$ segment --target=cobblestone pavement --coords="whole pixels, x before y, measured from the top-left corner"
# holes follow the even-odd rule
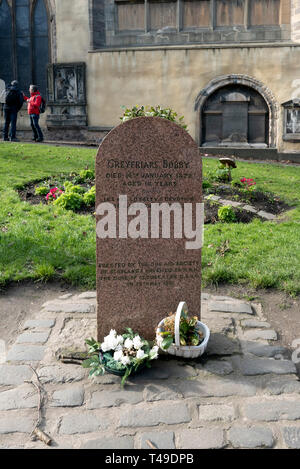
[[[202,319],[211,329],[211,337],[206,355],[191,361],[164,356],[155,362],[153,367],[132,378],[123,391],[120,387],[120,377],[108,374],[91,381],[87,376],[87,371],[78,365],[62,363],[56,359],[57,352],[63,348],[82,351],[85,338],[95,336],[96,326],[95,310],[96,306],[95,292],[86,292],[75,296],[68,294],[45,304],[38,317],[26,322],[15,343],[8,352],[5,363],[0,364],[0,448],[47,448],[41,441],[32,441],[30,435],[37,418],[38,393],[29,381],[36,380],[32,368],[36,371],[46,393],[42,414],[42,429],[53,438],[52,448],[62,448],[149,449],[148,439],[159,449],[231,448],[300,448],[300,383],[288,349],[272,344],[278,335],[265,320],[261,306],[230,298],[203,294]]]

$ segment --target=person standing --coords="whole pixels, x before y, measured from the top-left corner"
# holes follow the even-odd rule
[[[16,133],[17,117],[18,113],[22,106],[24,101],[23,95],[19,89],[18,82],[15,80],[11,82],[11,85],[5,93],[4,114],[3,141],[9,141],[9,136],[11,141],[15,142],[19,141],[16,137]]]
[[[24,95],[24,98],[28,105],[28,113],[30,118],[30,122],[33,133],[33,140],[37,142],[43,142],[43,134],[41,129],[39,125],[40,109],[42,102],[42,98],[38,90],[37,86],[31,84],[29,89],[30,93],[30,99]]]

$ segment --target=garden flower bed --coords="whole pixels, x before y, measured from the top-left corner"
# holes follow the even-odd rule
[[[232,209],[235,215],[234,220],[231,220],[237,223],[249,223],[255,218],[259,217],[257,213],[245,210],[242,206],[249,205],[256,209],[256,212],[262,211],[276,215],[280,214],[290,208],[288,204],[281,200],[278,196],[260,191],[254,191],[248,192],[239,188],[221,183],[213,183],[207,189],[204,182],[204,189],[203,193],[205,208],[205,224],[213,224],[219,221],[229,222],[230,220],[222,220],[218,215],[219,210],[222,205],[219,200],[215,200],[210,196],[219,196],[222,200],[225,199],[233,202]],[[95,179],[93,178],[80,182],[80,174],[72,174],[64,176],[62,175],[44,180],[28,183],[23,188],[18,190],[21,200],[28,202],[33,205],[41,203],[46,204],[52,203],[65,192],[65,183],[75,186],[79,192],[83,195],[91,190],[95,185]],[[84,203],[78,204],[72,205],[74,212],[81,214],[89,214],[94,215],[95,207],[92,198],[92,203],[88,204]],[[41,195],[36,189],[42,187],[46,187],[48,192]],[[235,202],[242,204],[235,207]]]

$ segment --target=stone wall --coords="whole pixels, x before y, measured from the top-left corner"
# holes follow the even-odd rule
[[[291,9],[291,39],[295,42],[300,42],[300,0],[292,0]]]
[[[56,62],[77,62],[86,60],[87,53],[90,43],[89,6],[88,0],[55,0],[56,18]]]
[[[290,40],[290,0],[240,0],[240,2],[215,0],[207,0],[199,2],[192,2],[177,0],[167,0],[163,3],[138,0],[127,2],[120,0],[98,0],[97,4],[105,5],[105,43],[107,47],[159,45],[175,44],[212,43],[262,42]],[[97,38],[93,43],[93,48],[102,47]]]
[[[240,46],[167,46],[163,48],[133,48],[125,50],[105,50],[89,53],[87,83],[88,91],[89,126],[113,126],[118,124],[122,105],[131,106],[137,104],[170,106],[179,114],[184,116],[190,132],[196,140],[199,136],[199,120],[198,111],[195,107],[197,96],[211,81],[221,76],[238,74],[260,82],[262,87],[266,86],[273,97],[274,113],[274,146],[280,151],[300,151],[300,143],[283,142],[283,111],[281,104],[291,98],[291,94],[300,96],[300,88],[296,86],[300,80],[298,65],[300,58],[300,47],[289,45],[248,45]]]

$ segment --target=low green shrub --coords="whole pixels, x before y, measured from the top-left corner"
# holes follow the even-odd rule
[[[80,171],[79,175],[82,181],[84,182],[88,180],[93,180],[95,177],[95,173],[94,171],[89,169],[85,169]]]
[[[75,211],[80,209],[82,206],[84,202],[83,197],[82,195],[76,192],[65,192],[58,198],[52,203],[67,210],[71,210]]]
[[[236,221],[236,215],[234,211],[232,206],[228,205],[221,207],[218,210],[218,219],[222,222],[227,223],[231,223]]]
[[[39,186],[35,188],[35,195],[46,196],[49,192],[49,186]]]
[[[73,181],[75,184],[87,182],[85,181],[91,181],[95,179],[95,172],[92,170],[88,169],[84,169],[79,172],[79,174],[77,174],[73,175]]]
[[[120,119],[123,123],[124,122],[133,118],[146,116],[151,117],[161,117],[176,123],[184,129],[187,130],[187,125],[183,121],[185,116],[178,117],[177,113],[170,108],[163,108],[159,105],[155,106],[139,106],[137,105],[132,108],[127,108],[123,105],[124,112]]]
[[[64,183],[65,193],[72,193],[83,194],[85,193],[85,189],[79,185],[75,185],[70,182],[71,181],[67,181]]]
[[[83,195],[83,198],[85,205],[90,206],[95,205],[96,191],[96,186],[93,186],[92,188]]]
[[[208,180],[204,179],[203,179],[202,183],[202,187],[203,191],[206,191],[212,187],[212,185]]]

